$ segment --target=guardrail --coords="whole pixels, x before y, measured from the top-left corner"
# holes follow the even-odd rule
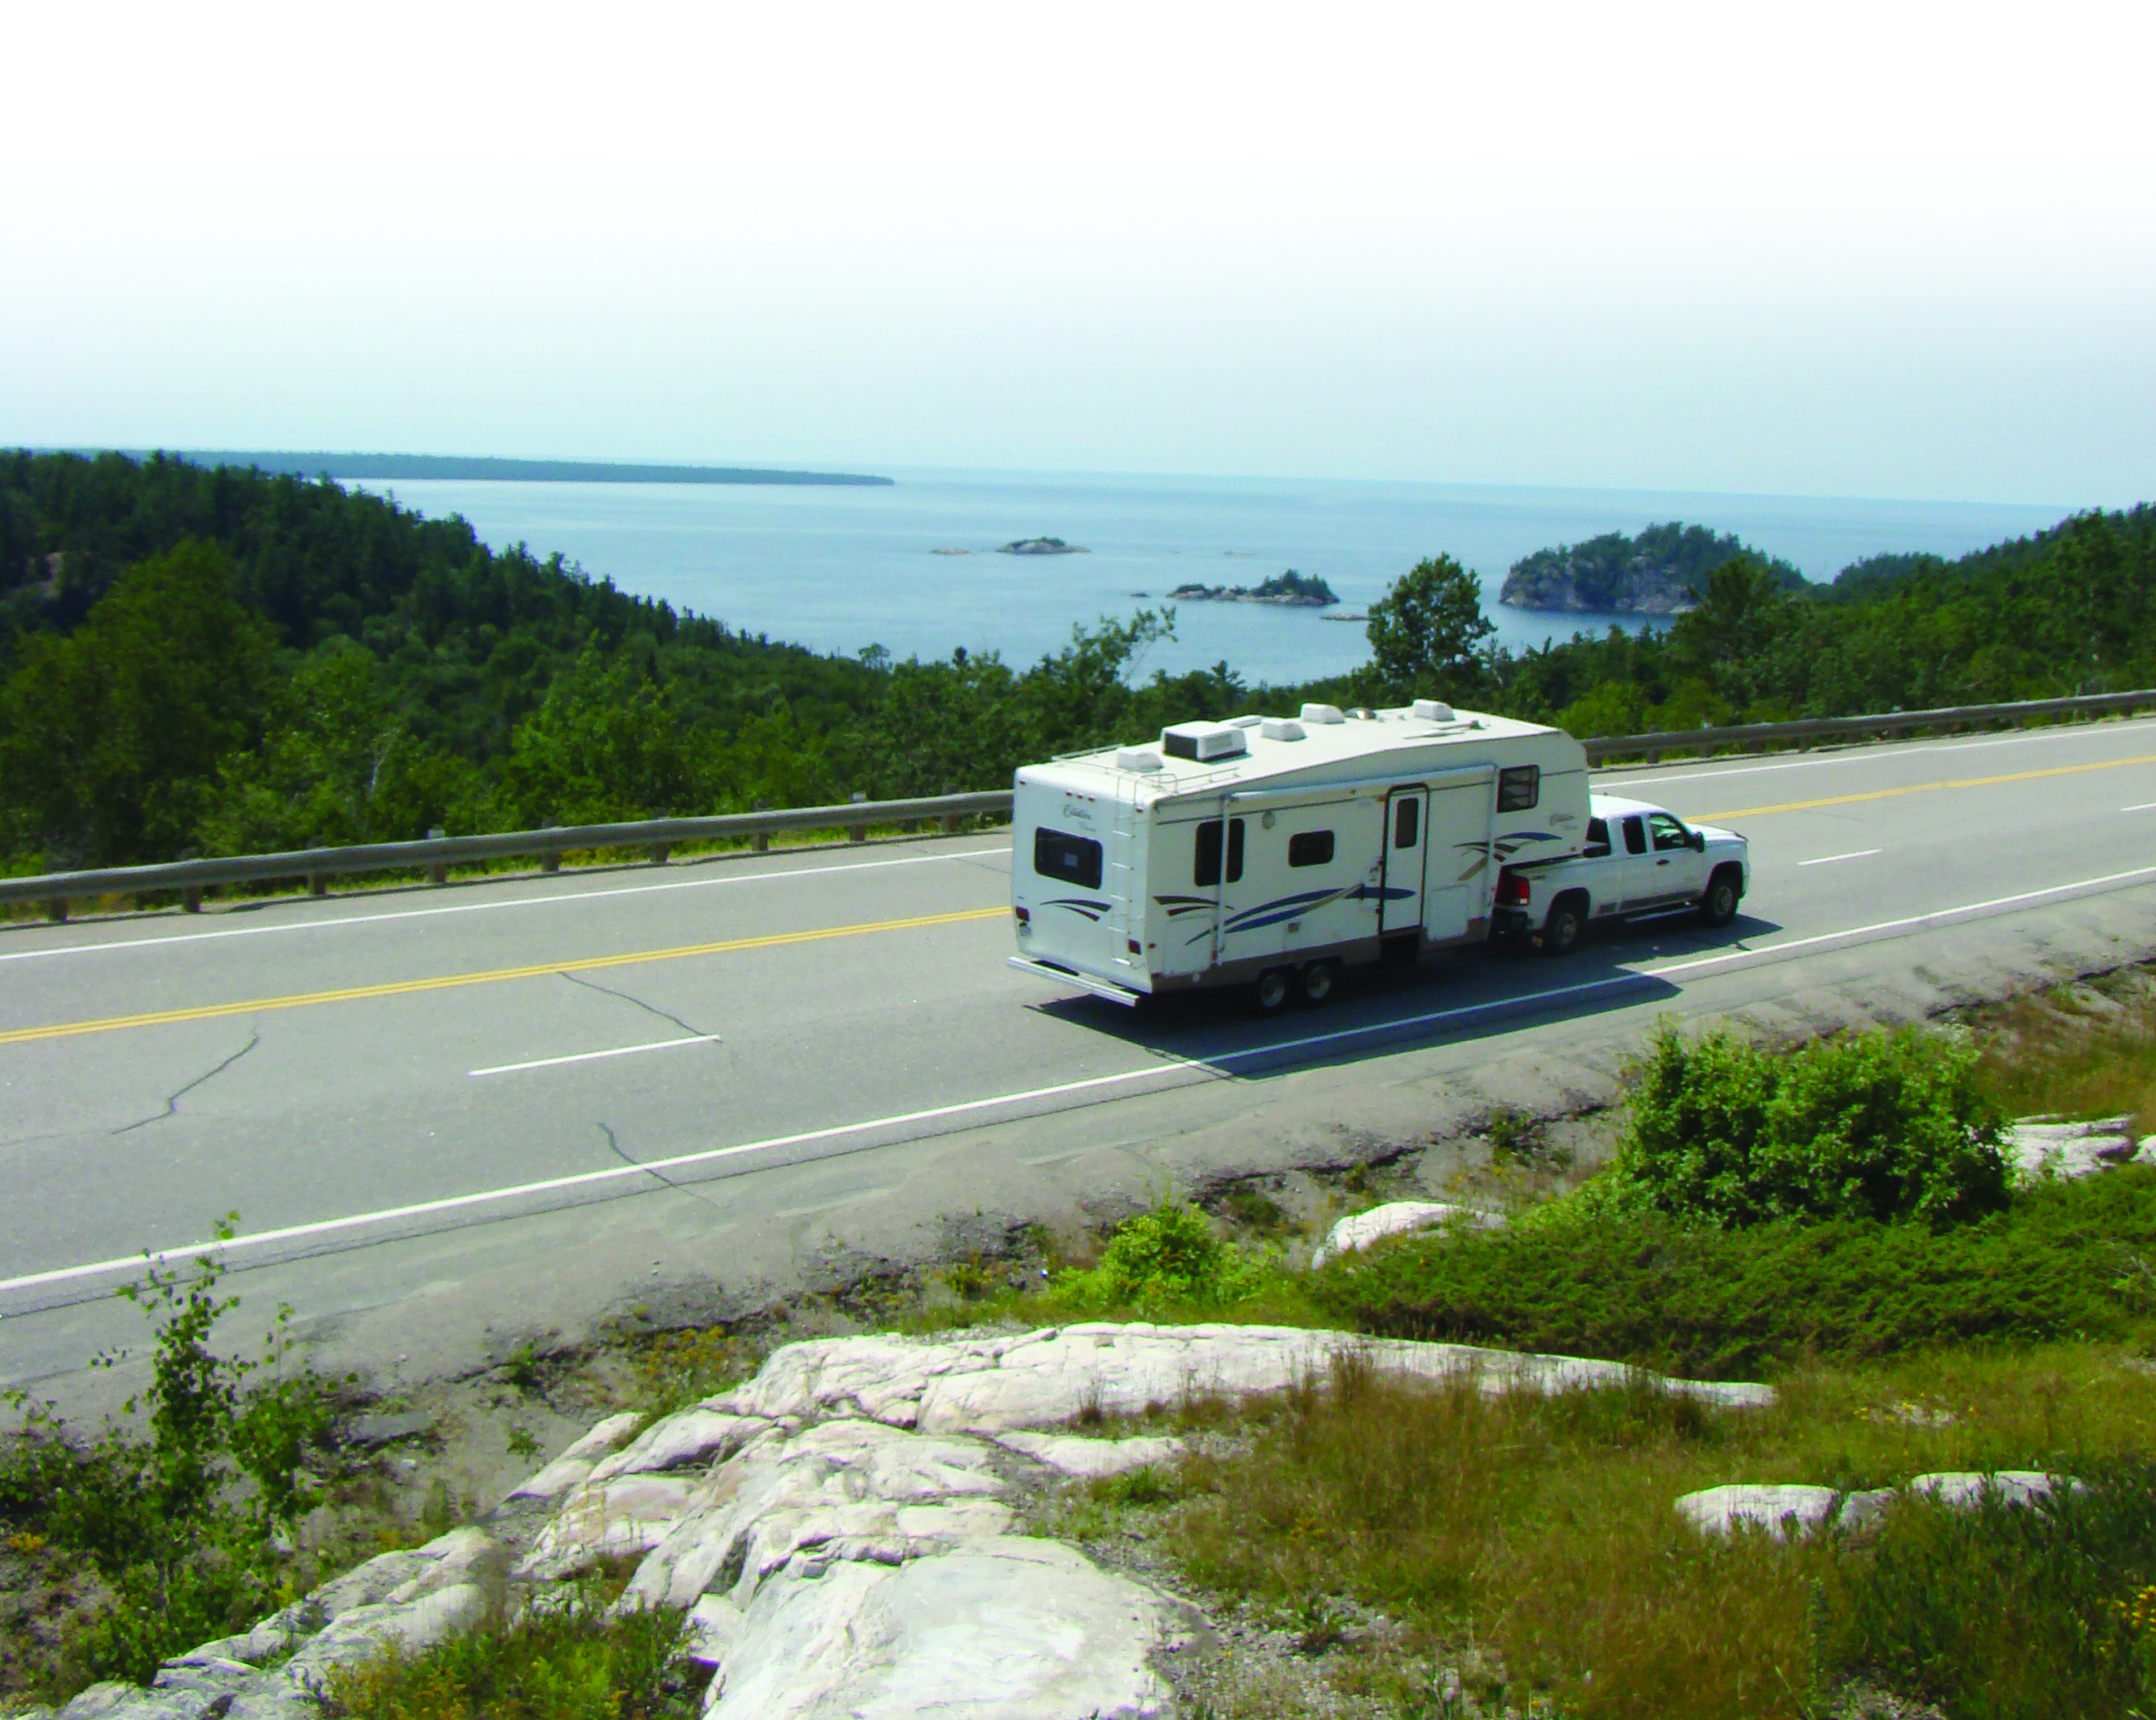
[[[188,911],[198,911],[206,888],[304,877],[319,895],[332,875],[424,869],[433,884],[445,883],[451,865],[507,858],[538,858],[542,870],[556,871],[565,852],[643,848],[654,863],[664,864],[672,846],[688,842],[747,839],[762,850],[775,833],[844,829],[852,841],[864,841],[870,826],[934,822],[948,833],[972,816],[1008,817],[1013,797],[1007,789],[928,798],[570,827],[332,848],[0,879],[0,903],[42,902],[49,917],[64,920],[71,898],[177,891]],[[2049,716],[2122,715],[2156,706],[2156,689],[2112,694],[1595,738],[1584,743],[1590,763],[1676,752],[1787,746],[2020,721]]]
[[[2125,715],[2137,709],[2156,708],[2156,689],[2126,692],[1919,711],[1722,727],[1591,739],[1584,742],[1590,765],[1634,756],[1657,758],[1668,752],[1803,745],[1823,740],[1861,740],[1918,732],[2017,722],[2043,716]]]
[[[554,872],[565,852],[643,848],[654,863],[664,864],[672,847],[686,842],[747,839],[761,850],[773,834],[844,829],[853,841],[865,840],[870,826],[933,821],[946,831],[956,831],[967,816],[1008,816],[1013,796],[1005,791],[707,816],[676,818],[327,848],[0,879],[0,903],[43,902],[50,918],[64,919],[70,898],[178,891],[187,911],[198,911],[203,891],[213,886],[305,877],[316,894],[324,893],[329,877],[352,873],[426,870],[430,883],[444,884],[452,865],[509,858],[538,857],[542,870]]]

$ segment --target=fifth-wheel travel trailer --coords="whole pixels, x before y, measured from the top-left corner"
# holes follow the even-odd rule
[[[1313,1004],[1327,995],[1340,967],[1486,939],[1501,866],[1577,854],[1588,826],[1589,776],[1581,743],[1560,731],[1420,700],[1406,707],[1369,711],[1306,704],[1296,719],[1252,716],[1168,727],[1156,743],[1103,748],[1020,769],[1014,777],[1013,900],[1019,950],[1012,966],[1127,1005],[1150,993],[1249,983],[1259,1009],[1270,1012],[1296,994]]]

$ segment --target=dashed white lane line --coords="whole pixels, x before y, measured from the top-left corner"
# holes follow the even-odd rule
[[[2123,813],[2130,813],[2147,810],[2156,809],[2156,801],[2128,805],[2121,809]]]
[[[721,1036],[716,1035],[704,1035],[569,1055],[471,1070],[467,1072],[469,1077],[484,1077],[593,1061],[645,1053],[672,1050],[690,1045],[716,1043]]]
[[[778,1152],[858,1137],[868,1146],[876,1134],[1177,1075],[1233,1080],[1230,1066],[1359,1040],[1369,1040],[1480,1015],[1530,1010],[1551,1003],[1838,944],[1881,939],[1970,916],[2087,891],[2156,881],[2156,865],[1833,932],[1702,956],[1593,980],[1193,1058],[1166,1054],[1143,1067],[891,1116],[421,1202],[185,1245],[0,1280],[0,1296],[141,1269],[146,1264],[240,1252],[604,1185]]]
[[[510,909],[580,904],[625,896],[814,877],[880,869],[934,864],[1009,853],[1008,842],[996,846],[921,855],[668,881],[332,917],[0,952],[0,963],[172,946],[216,940],[314,931]]]
[[[1834,863],[1876,855],[1883,852],[1883,849],[1875,848],[1815,858],[1799,862],[1799,868]]]

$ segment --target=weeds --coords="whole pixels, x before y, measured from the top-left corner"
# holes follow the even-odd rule
[[[565,1607],[529,1610],[506,1627],[472,1631],[413,1654],[393,1646],[357,1666],[333,1669],[328,1676],[330,1715],[352,1720],[690,1720],[700,1711],[705,1674],[682,1653],[684,1615],[673,1610],[610,1612],[592,1594],[583,1594]]]

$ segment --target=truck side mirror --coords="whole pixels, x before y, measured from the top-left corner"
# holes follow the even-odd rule
[[[1706,839],[1702,832],[1695,829],[1689,832],[1689,845],[1695,852],[1703,853],[1706,844]]]

